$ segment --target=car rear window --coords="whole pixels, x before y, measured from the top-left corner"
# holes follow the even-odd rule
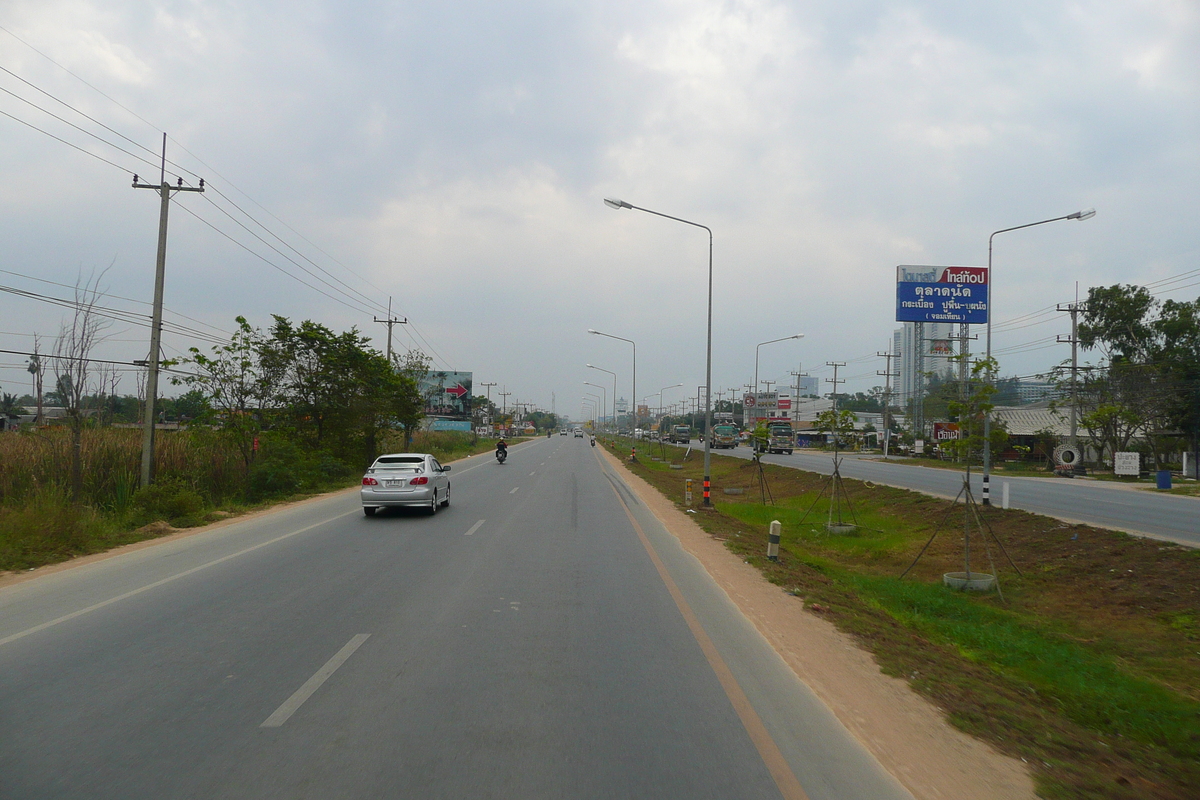
[[[424,457],[414,456],[406,457],[380,457],[372,467],[377,470],[386,470],[407,471],[414,472],[423,470],[425,465],[425,461]]]

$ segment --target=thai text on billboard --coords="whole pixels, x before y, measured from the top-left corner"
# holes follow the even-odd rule
[[[988,272],[987,267],[899,265],[897,269],[897,295],[896,322],[930,322],[984,324],[988,319]]]

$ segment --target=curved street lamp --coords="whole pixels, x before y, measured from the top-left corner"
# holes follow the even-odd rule
[[[633,340],[599,331],[594,329],[587,329],[589,334],[602,336],[627,342],[631,344],[633,348],[632,377],[632,389],[631,396],[636,399],[636,344]],[[632,439],[636,428],[636,400],[633,400],[634,406],[633,412],[630,416],[631,422],[630,433]],[[615,407],[616,397],[614,388],[614,426],[616,426],[616,411]]]
[[[755,389],[757,393],[759,384],[758,377],[759,355],[759,350],[763,345],[785,341],[804,338],[805,334],[801,333],[790,336],[788,336],[759,343],[756,347],[755,366],[755,379],[754,383]]]
[[[711,229],[704,225],[698,223],[645,208],[635,206],[619,199],[605,198],[604,203],[612,209],[629,209],[641,211],[706,230],[709,238],[708,282],[707,344],[706,353],[705,414],[703,507],[711,507],[710,491],[711,481],[711,436],[712,410],[711,406],[712,326],[713,274],[712,264],[713,246],[713,235]]]
[[[602,392],[602,404],[601,408],[603,409],[600,416],[602,421],[603,416],[606,411],[608,406],[606,397],[607,395],[607,391],[606,387],[585,381],[583,385],[591,386],[595,388],[600,388]]]
[[[988,256],[988,317],[986,331],[986,359],[990,362],[992,349],[992,326],[993,308],[991,300],[993,284],[992,279],[993,239],[998,234],[1064,220],[1086,220],[1096,216],[1094,207],[1063,216],[998,230],[989,235]],[[982,502],[985,506],[990,505],[990,480],[991,452],[990,441],[991,419],[990,412],[984,412],[983,468],[982,485]],[[989,383],[995,384],[995,373],[989,369]]]
[[[676,384],[664,387],[658,391],[659,403],[659,416],[662,417],[662,395],[664,390],[671,388],[675,388],[683,386],[682,382]]]
[[[588,363],[585,367],[604,372],[612,376],[613,382],[613,396],[612,407],[613,411],[612,415],[614,428],[616,425],[617,419],[615,405],[617,397],[617,377],[615,372]]]

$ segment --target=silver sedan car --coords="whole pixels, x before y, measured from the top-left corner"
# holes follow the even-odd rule
[[[380,507],[422,507],[431,515],[435,514],[439,507],[448,507],[450,503],[450,482],[447,474],[451,468],[440,464],[433,455],[418,453],[385,454],[377,458],[363,477],[360,493],[364,514],[371,517]]]

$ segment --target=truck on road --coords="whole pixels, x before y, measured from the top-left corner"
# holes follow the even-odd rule
[[[675,425],[670,430],[669,437],[669,441],[676,444],[685,443],[690,443],[691,433],[691,428],[687,425]]]
[[[710,444],[712,448],[724,448],[731,449],[737,446],[738,442],[738,433],[736,427],[730,424],[718,424],[713,427],[712,439]]]
[[[768,437],[766,447],[768,453],[793,454],[794,445],[794,435],[792,426],[789,421],[770,421],[767,425]]]

